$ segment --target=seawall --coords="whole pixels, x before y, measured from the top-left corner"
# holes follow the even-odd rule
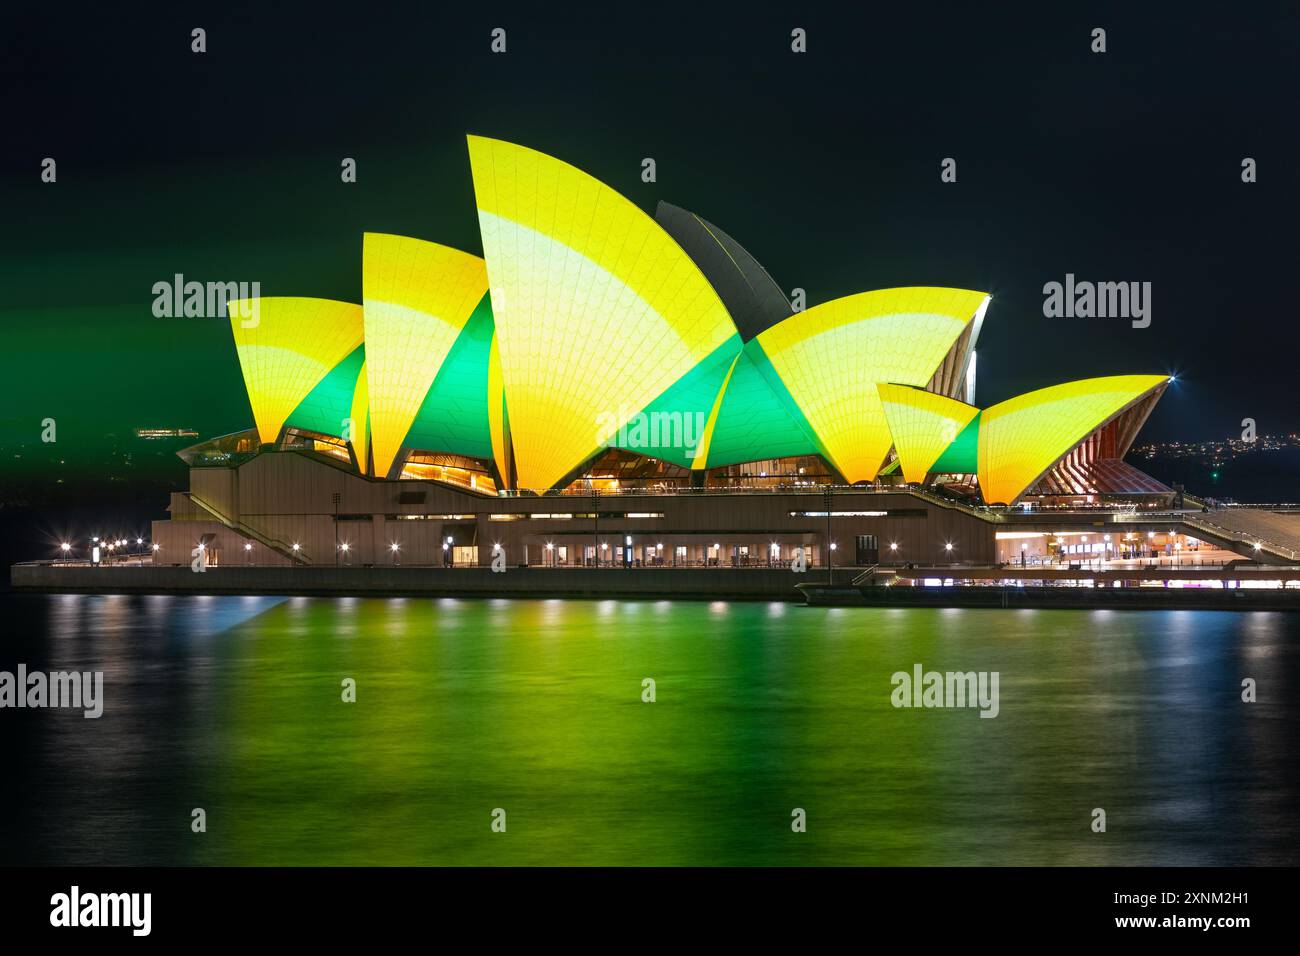
[[[11,567],[11,587],[19,592],[165,594],[245,594],[403,596],[681,599],[688,600],[775,600],[803,602],[813,606],[1122,609],[1300,610],[1300,589],[1011,586],[975,586],[935,587],[830,585],[784,569],[671,569],[509,568],[502,574],[483,567],[437,568],[418,566],[376,567],[213,567],[199,574],[186,567],[101,567],[22,564]]]
[[[188,566],[142,566],[101,567],[24,564],[11,567],[11,586],[18,591],[102,593],[262,594],[413,596],[618,597],[646,598],[804,600],[794,584],[804,577],[785,569],[727,569],[509,568],[501,573],[485,567],[443,568],[422,566],[342,567],[211,567],[203,572],[192,572]]]
[[[961,607],[972,608],[1186,610],[1230,610],[1300,611],[1300,590],[1211,588],[1125,588],[981,586],[942,587],[862,587],[803,584],[798,587],[809,605],[853,607]]]

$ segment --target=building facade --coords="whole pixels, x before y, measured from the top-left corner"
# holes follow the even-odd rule
[[[761,265],[720,228],[688,211],[662,203],[654,217],[574,166],[519,145],[471,135],[467,141],[484,256],[413,238],[367,233],[362,244],[363,302],[269,296],[229,303],[232,332],[250,403],[252,427],[187,449],[191,489],[173,497],[170,520],[155,524],[156,562],[184,564],[199,546],[211,562],[463,565],[735,567],[999,560],[998,527],[1014,507],[1168,507],[1175,493],[1122,460],[1169,379],[1162,375],[1127,374],[1063,383],[984,408],[975,405],[974,354],[991,297],[976,291],[926,286],[871,291],[806,306],[792,302]]]

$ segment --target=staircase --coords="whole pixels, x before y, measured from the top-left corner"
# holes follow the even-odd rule
[[[1270,512],[1258,509],[1232,508],[1213,512],[1209,514],[1182,514],[1179,519],[1186,525],[1208,536],[1244,545],[1252,550],[1273,555],[1291,562],[1300,560],[1300,514]]]
[[[192,492],[187,492],[186,497],[219,522],[242,536],[258,542],[293,562],[302,565],[307,565],[311,563],[306,554],[300,549],[296,551],[288,544],[277,539],[273,539],[250,527],[227,516],[216,507]]]
[[[879,564],[873,564],[862,571],[852,579],[851,584],[856,587],[859,587],[870,584],[873,576],[877,568],[879,568]]]

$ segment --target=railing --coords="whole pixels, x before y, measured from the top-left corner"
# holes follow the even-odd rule
[[[870,581],[876,570],[880,564],[873,564],[865,569],[851,580],[852,586],[861,586]]]
[[[1265,510],[1272,511],[1295,511],[1300,510],[1300,503],[1256,503],[1252,504],[1246,503],[1227,502],[1220,505],[1223,510],[1244,509]]]
[[[566,498],[636,496],[727,496],[739,494],[796,494],[825,496],[828,488],[832,494],[896,494],[913,492],[911,488],[887,486],[832,486],[807,483],[792,483],[764,486],[709,486],[705,487],[673,486],[626,487],[594,489],[586,488],[536,489],[519,488],[498,490],[497,497],[508,498]]]
[[[782,484],[766,486],[650,487],[623,487],[607,489],[499,489],[496,497],[513,499],[540,498],[593,498],[683,496],[720,497],[740,495],[803,495],[824,498],[829,494],[833,496],[910,495],[943,507],[965,512],[992,522],[1004,521],[1003,509],[975,506],[912,486],[876,485],[820,485],[808,483],[804,484]]]
[[[1185,515],[1180,519],[1187,525],[1208,534],[1247,545],[1257,550],[1266,551],[1292,561],[1300,559],[1300,552],[1280,543],[1253,533],[1244,532],[1223,526],[1198,515]]]
[[[1181,524],[1220,538],[1254,547],[1258,544],[1258,548],[1289,560],[1300,560],[1300,552],[1285,545],[1262,536],[1219,525],[1205,517],[1203,511],[1196,509],[1179,510],[1167,510],[1158,512],[1116,513],[1111,518],[1118,523],[1164,522]]]
[[[945,497],[923,489],[912,487],[897,489],[898,492],[910,494],[936,505],[965,513],[977,518],[993,523],[1000,523],[1007,521],[1007,514],[1004,510],[970,504]]]
[[[1200,509],[1193,509],[1189,508],[1182,510],[1167,510],[1144,512],[1122,512],[1114,514],[1114,521],[1119,522],[1133,523],[1150,522],[1176,522],[1182,520],[1191,514],[1199,513]]]
[[[299,549],[295,550],[291,545],[277,539],[273,539],[256,530],[227,516],[215,506],[205,501],[193,492],[187,492],[186,497],[217,519],[220,523],[242,535],[255,540],[292,561],[307,565],[311,563],[306,554]]]

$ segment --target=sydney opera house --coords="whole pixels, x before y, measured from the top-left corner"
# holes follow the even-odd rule
[[[212,564],[507,565],[731,567],[783,563],[865,565],[888,561],[997,563],[1032,546],[1037,554],[1064,545],[1061,518],[1007,538],[1005,515],[1169,507],[1176,493],[1125,462],[1124,456],[1169,380],[1164,374],[1115,374],[1054,385],[983,408],[975,402],[976,348],[991,296],[979,291],[928,286],[868,291],[794,310],[785,292],[733,238],[700,216],[662,202],[653,217],[609,187],[563,161],[509,142],[471,136],[468,142],[483,257],[425,240],[384,234],[363,236],[361,303],[308,298],[262,298],[229,304],[231,327],[251,410],[252,427],[184,450],[191,490],[173,495],[169,519],[153,526],[157,564],[186,564],[199,544]]]

